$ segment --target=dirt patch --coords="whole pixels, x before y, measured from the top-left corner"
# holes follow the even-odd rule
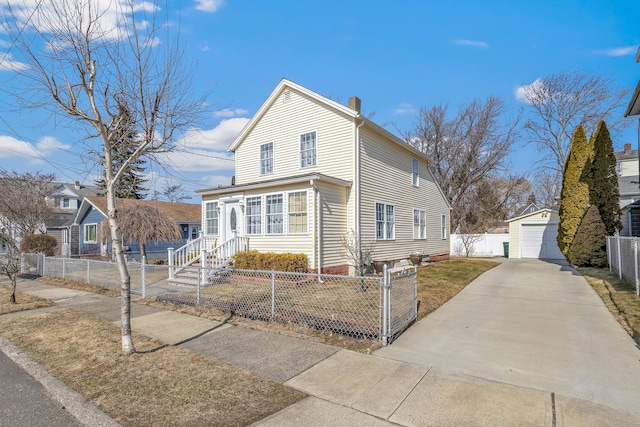
[[[138,353],[128,356],[120,355],[120,332],[117,326],[84,313],[67,309],[29,317],[0,322],[0,334],[38,361],[48,372],[64,382],[117,421],[126,426],[177,425],[186,426],[244,426],[263,418],[305,397],[302,393],[215,359],[199,355],[180,348],[164,345],[156,340],[133,334]]]

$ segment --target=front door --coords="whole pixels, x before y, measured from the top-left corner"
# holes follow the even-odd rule
[[[222,237],[223,241],[227,241],[237,236],[242,235],[242,225],[243,223],[242,212],[239,201],[235,201],[231,202],[225,202],[224,226],[223,224],[225,234]]]

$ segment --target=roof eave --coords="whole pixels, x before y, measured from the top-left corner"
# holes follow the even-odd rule
[[[640,80],[636,87],[632,96],[629,104],[624,114],[624,117],[634,116],[640,114]]]
[[[317,173],[271,180],[269,181],[255,182],[239,185],[229,186],[214,188],[198,190],[194,193],[201,196],[224,194],[226,193],[256,189],[266,188],[284,185],[301,183],[312,180],[315,180],[345,187],[349,187],[353,184],[349,181],[347,181]]]

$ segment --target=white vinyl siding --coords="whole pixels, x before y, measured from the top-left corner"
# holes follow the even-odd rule
[[[273,144],[272,142],[263,144],[260,147],[260,175],[268,175],[273,173],[273,159],[274,155],[273,150]]]
[[[301,168],[305,168],[313,166],[316,166],[317,162],[316,155],[316,131],[310,132],[300,135],[300,164]]]
[[[364,125],[361,129],[361,189],[360,196],[362,201],[361,220],[361,233],[363,239],[376,239],[376,229],[375,204],[381,202],[395,205],[395,240],[376,240],[376,252],[373,260],[395,260],[406,259],[411,252],[421,252],[427,255],[440,255],[449,253],[449,235],[446,240],[441,240],[441,213],[445,213],[449,224],[449,207],[427,166],[426,160],[418,156],[413,152],[387,140],[385,136],[375,132]],[[435,213],[426,215],[426,239],[414,239],[414,223],[413,218],[414,208]],[[419,187],[412,186],[412,157],[419,161]]]
[[[307,201],[307,191],[301,192],[293,192],[288,194],[288,230],[289,234],[298,234],[307,233],[308,228]]]
[[[84,227],[84,243],[97,243],[97,224],[85,224]]]
[[[419,164],[418,159],[414,158],[412,158],[412,185],[416,187],[420,186],[419,185]]]
[[[283,226],[283,194],[266,195],[265,210],[266,234],[283,234],[284,231]]]
[[[246,214],[245,218],[246,226],[246,235],[257,235],[261,234],[262,230],[261,223],[262,225],[262,220],[261,197],[250,197],[246,199]]]
[[[291,89],[289,102],[274,102],[250,131],[235,152],[236,168],[236,185],[300,175],[308,170],[301,169],[300,150],[300,135],[314,131],[316,135],[316,166],[311,169],[315,172],[347,181],[353,182],[355,165],[354,144],[355,127],[353,120]],[[266,178],[260,175],[260,169],[256,166],[260,160],[260,145],[270,141],[274,141],[274,158],[273,173]],[[321,162],[323,158],[331,161]]]
[[[218,235],[219,231],[218,202],[205,202],[205,219],[206,235]]]
[[[413,212],[414,234],[414,239],[426,239],[426,214],[425,210],[418,209],[414,209]]]

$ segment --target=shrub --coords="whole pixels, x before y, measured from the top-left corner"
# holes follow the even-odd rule
[[[49,235],[43,234],[30,234],[25,236],[21,242],[20,248],[22,252],[31,253],[45,253],[46,256],[53,256],[57,245],[57,242],[55,238]]]
[[[605,225],[600,215],[599,210],[596,205],[591,205],[581,222],[574,239],[573,243],[568,251],[567,258],[571,264],[581,267],[594,267],[603,268],[607,266],[606,245],[606,230]]]
[[[308,259],[306,254],[282,253],[284,254],[270,252],[268,253],[263,253],[253,250],[252,251],[240,252],[234,255],[234,266],[239,269],[268,270],[272,270],[290,272],[308,272]]]

